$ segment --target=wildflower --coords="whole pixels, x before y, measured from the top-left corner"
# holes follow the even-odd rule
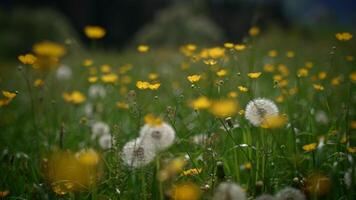
[[[239,91],[244,92],[248,92],[248,88],[244,86],[238,86]]]
[[[322,173],[318,172],[317,173],[313,173],[308,176],[306,180],[306,190],[313,195],[321,196],[325,195],[330,191],[331,187],[331,181],[329,177]]]
[[[148,76],[149,79],[152,80],[156,80],[158,78],[158,74],[156,73],[149,73]]]
[[[245,112],[245,118],[251,123],[255,126],[260,126],[267,117],[278,116],[279,112],[278,108],[277,107],[274,103],[274,102],[268,99],[262,98],[258,98],[249,102],[246,107]]]
[[[148,87],[150,90],[157,90],[160,86],[162,84],[158,83],[153,83],[155,84],[149,84]]]
[[[249,162],[247,162],[243,164],[243,169],[247,170],[251,170],[252,168],[252,164]]]
[[[101,135],[99,139],[99,144],[102,149],[107,149],[111,148],[112,140],[112,138],[110,134],[103,134],[105,135]]]
[[[103,27],[99,26],[98,26],[89,25],[84,27],[84,32],[86,36],[90,39],[96,40],[97,39],[103,38],[106,34],[106,30]]]
[[[308,60],[305,64],[305,67],[309,69],[313,68],[314,64],[313,62],[309,61]]]
[[[103,85],[97,84],[93,84],[95,85],[91,85],[89,88],[88,94],[90,98],[94,99],[101,98],[105,98],[106,94],[106,91]]]
[[[229,92],[227,96],[230,98],[236,98],[238,96],[237,92],[233,91]]]
[[[355,71],[351,73],[349,77],[352,82],[356,82],[356,71]]]
[[[336,33],[335,36],[337,40],[342,41],[348,41],[352,39],[353,37],[353,35],[351,33],[347,32],[342,32],[340,33]]]
[[[217,64],[217,60],[213,59],[207,59],[202,61],[204,62],[204,63],[209,66],[212,66]]]
[[[24,55],[19,55],[18,58],[21,63],[26,65],[30,65],[34,64],[37,58],[32,54],[26,54]]]
[[[118,81],[118,76],[114,73],[108,73],[110,74],[106,74],[101,77],[101,81],[103,81],[105,83],[114,83]]]
[[[276,50],[271,50],[268,52],[268,56],[273,58],[276,57],[277,57],[278,53]]]
[[[288,58],[294,58],[295,56],[295,52],[293,51],[287,51],[286,56]]]
[[[162,122],[159,124],[150,122],[148,123],[147,123],[141,128],[140,133],[140,137],[145,141],[150,141],[150,145],[151,144],[156,148],[154,149],[160,151],[169,147],[173,144],[175,137],[175,132],[173,128],[168,124],[164,122]]]
[[[202,145],[206,144],[206,143],[208,140],[208,135],[204,134],[200,134],[192,136],[192,138],[191,138],[193,143],[197,145]]]
[[[193,169],[189,169],[182,172],[182,175],[185,176],[191,176],[199,174],[202,172],[202,168],[191,168]]]
[[[188,81],[192,83],[198,82],[201,78],[201,75],[195,75],[197,74],[193,75],[187,76]]]
[[[8,91],[4,91],[3,89],[2,94],[2,95],[6,98],[11,100],[15,98],[17,95],[16,93]]]
[[[322,91],[324,90],[324,87],[320,84],[313,84],[313,87],[315,90]]]
[[[235,100],[225,99],[221,100],[215,101],[214,100],[210,107],[209,111],[217,117],[222,118],[224,118],[229,117],[233,115],[237,112],[238,106]]]
[[[149,51],[150,47],[147,45],[140,45],[137,47],[137,51],[141,53],[145,53]]]
[[[347,147],[347,151],[350,153],[356,153],[356,147],[349,147],[351,146]]]
[[[72,76],[72,70],[69,66],[65,65],[61,65],[61,67],[60,65],[56,71],[56,78],[59,80],[67,80],[71,78]]]
[[[297,76],[300,77],[307,77],[308,75],[308,69],[304,68],[300,68],[297,73]]]
[[[144,118],[145,123],[150,125],[151,126],[161,126],[163,122],[161,118],[160,117],[156,117],[152,114],[147,114]]]
[[[287,187],[277,192],[276,196],[275,194],[276,200],[306,200],[306,198],[304,194],[299,190],[291,187]]]
[[[136,83],[136,87],[139,89],[143,89],[141,90],[148,89],[150,84],[147,82],[143,81],[139,81]]]
[[[221,77],[226,76],[228,72],[226,72],[228,71],[224,69],[220,69],[220,70],[216,72],[217,76]]]
[[[99,156],[96,151],[95,151],[92,149],[83,149],[75,155],[80,163],[86,165],[90,166],[97,165],[99,162]]]
[[[117,102],[116,105],[119,109],[128,109],[129,107],[129,105],[127,103],[123,102]]]
[[[282,95],[280,95],[276,97],[275,100],[277,103],[282,103],[284,100],[284,96]],[[280,87],[281,87],[281,86],[280,85]]]
[[[185,45],[181,47],[180,48],[180,53],[181,51],[184,55],[190,57],[188,56],[192,56],[197,47],[196,45],[192,44],[188,44],[186,45]]]
[[[340,83],[342,79],[342,77],[340,76],[336,76],[338,77],[334,77],[331,81],[331,85],[336,86],[340,85]]]
[[[91,138],[94,139],[95,139],[104,135],[110,135],[110,129],[109,125],[101,121],[97,121],[93,123],[91,127],[91,134],[92,132]]]
[[[260,72],[251,72],[253,73],[248,73],[248,77],[252,79],[256,79],[260,77],[262,73]]]
[[[230,49],[234,47],[234,44],[230,42],[226,42],[228,43],[224,43],[224,47]]]
[[[98,79],[98,77],[96,76],[92,76],[88,77],[88,82],[91,83],[96,83]]]
[[[246,45],[242,44],[236,44],[234,47],[235,50],[240,51],[244,51],[242,50],[246,49]]]
[[[68,93],[66,92],[62,95],[64,100],[67,102],[75,104],[79,104],[83,103],[86,99],[85,94],[84,96],[81,92],[77,91],[72,91],[74,92]]]
[[[169,161],[169,163],[161,170],[159,172],[157,176],[157,179],[160,181],[164,181],[180,172],[186,164],[186,162],[185,158],[181,157],[177,157]]]
[[[213,200],[218,200],[232,199],[236,200],[246,200],[246,195],[243,189],[238,185],[234,183],[230,182],[222,182],[217,188],[214,194]]]
[[[317,146],[317,143],[309,143],[311,144],[307,144],[302,147],[305,152],[311,152],[315,150]]]
[[[286,123],[287,121],[287,117],[283,115],[275,115],[271,116],[266,116],[263,120],[260,127],[270,129],[279,128],[283,127]]]
[[[249,31],[249,35],[252,36],[257,36],[260,32],[260,31],[259,27],[255,26],[254,26],[250,28]]]
[[[281,74],[281,75],[285,77],[289,75],[289,70],[286,65],[282,64],[279,64],[278,66],[278,70]]]
[[[63,56],[66,52],[66,49],[61,45],[57,43],[46,41],[44,42],[36,43],[33,47],[33,51],[37,56],[52,57],[59,58]],[[35,60],[38,61],[39,57]]]
[[[350,62],[354,60],[354,56],[350,55],[346,55],[348,56],[345,56],[345,60]]]
[[[110,65],[106,64],[100,66],[100,71],[104,73],[110,73],[111,69]]]
[[[34,86],[37,87],[42,87],[44,84],[44,80],[40,79],[36,79],[34,82]]]
[[[216,47],[212,47],[214,48],[210,48],[209,47],[208,52],[209,57],[214,58],[214,59],[223,57],[225,54],[225,50],[224,48]]]
[[[263,66],[263,70],[266,72],[273,72],[275,70],[274,65],[270,64],[266,64]]]
[[[122,159],[127,166],[135,168],[139,168],[144,166],[148,164],[153,160],[155,156],[155,152],[151,145],[152,144],[146,143],[148,142],[143,142],[141,138],[137,138],[135,139],[130,141],[125,144],[122,150]]]
[[[197,200],[200,198],[201,194],[201,192],[199,188],[196,184],[187,182],[189,183],[184,183],[177,185],[175,185],[170,189],[169,194],[170,192],[170,197],[174,200]]]
[[[88,67],[92,66],[93,64],[93,60],[89,59],[85,59],[82,64],[83,66]]]
[[[327,73],[323,71],[319,73],[318,72],[318,77],[320,80],[324,80],[327,76]]]

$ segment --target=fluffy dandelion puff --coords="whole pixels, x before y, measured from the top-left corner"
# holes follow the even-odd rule
[[[216,200],[246,200],[246,196],[245,193],[242,188],[238,185],[234,183],[230,182],[222,182],[218,187],[215,192],[214,197],[213,199]]]
[[[154,149],[150,143],[142,141],[142,139],[141,138],[137,138],[125,144],[122,150],[122,159],[126,165],[135,168],[143,167],[144,166],[151,162],[154,158],[155,157],[155,153]]]
[[[59,80],[67,80],[71,78],[72,76],[72,70],[69,66],[65,65],[61,65],[60,68],[59,66],[56,72],[56,78]]]
[[[97,84],[93,85],[92,84],[89,88],[88,94],[90,98],[95,99],[100,98],[104,98],[106,95],[106,91],[103,85]]]
[[[95,138],[105,135],[110,135],[110,129],[109,125],[103,122],[99,121],[95,122],[94,122],[91,128],[92,134],[91,138],[93,139],[97,139]]]
[[[105,135],[101,135],[99,139],[99,143],[100,147],[104,149],[108,149],[111,148],[112,144],[112,138],[110,134],[103,134]]]
[[[255,199],[258,200],[275,200],[275,197],[271,195],[267,194],[264,194],[259,196]]]
[[[258,98],[249,102],[246,107],[245,112],[245,116],[247,120],[255,126],[260,126],[263,121],[264,121],[265,117],[272,116],[276,116],[280,113],[277,107],[274,102],[268,99],[262,98]]]
[[[299,190],[291,187],[287,187],[279,191],[276,195],[276,199],[279,200],[305,200],[306,198],[304,194]]]
[[[154,125],[146,124],[141,128],[140,132],[140,136],[143,140],[148,141],[153,144],[156,149],[156,150],[160,151],[165,149],[169,147],[173,144],[175,137],[175,132],[173,128],[168,124],[164,122],[162,122],[162,123],[158,125]]]

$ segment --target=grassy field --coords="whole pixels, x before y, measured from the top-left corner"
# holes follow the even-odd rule
[[[178,49],[161,49],[153,45],[136,47],[120,53],[100,49],[100,40],[93,41],[92,47],[84,50],[69,40],[62,44],[50,43],[37,43],[31,52],[25,52],[19,59],[13,58],[11,63],[3,64],[0,69],[0,88],[2,92],[0,102],[0,198],[17,199],[173,199],[185,200],[206,199],[254,199],[263,194],[270,194],[279,199],[356,199],[355,136],[356,125],[355,104],[355,41],[347,34],[331,34],[324,37],[303,37],[296,33],[275,31],[261,32],[254,27],[240,44],[225,43],[218,46],[202,46],[187,44]],[[298,189],[287,192],[281,190],[287,187]]]

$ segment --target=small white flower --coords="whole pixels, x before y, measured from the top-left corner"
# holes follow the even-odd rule
[[[329,119],[327,115],[324,111],[320,110],[318,110],[315,114],[315,118],[316,122],[321,124],[325,124],[325,125],[329,123]]]
[[[56,78],[59,80],[67,80],[71,78],[72,76],[72,70],[69,66],[65,65],[61,65],[60,68],[59,66],[56,72]]]
[[[94,122],[91,128],[92,134],[91,138],[93,139],[97,139],[95,138],[105,135],[110,135],[110,129],[109,125],[103,122],[99,121],[95,122]]]
[[[276,195],[276,199],[279,200],[305,200],[306,198],[304,194],[299,190],[291,187],[285,187],[285,188],[279,191]]]
[[[97,84],[93,85],[92,84],[89,88],[88,94],[90,98],[95,99],[100,98],[104,98],[106,95],[106,91],[103,85]]]
[[[146,141],[144,143],[141,138],[137,138],[133,140],[132,140],[125,144],[122,150],[122,159],[127,166],[137,168],[145,166],[153,160],[155,156],[155,152],[153,146]]]
[[[151,126],[153,125],[146,124],[141,128],[140,132],[140,136],[143,140],[147,140],[155,146],[156,150],[160,151],[165,149],[169,147],[173,144],[175,137],[175,132],[173,128],[168,124],[164,122],[162,124],[155,126]]]
[[[101,135],[99,139],[99,145],[102,147],[100,148],[107,149],[111,148],[112,144],[112,138],[110,134],[103,134],[105,135]]]
[[[242,188],[238,185],[234,183],[230,182],[222,182],[217,188],[214,195],[214,200],[227,200],[225,199],[234,200],[246,200],[246,196],[245,193]]]
[[[249,102],[246,107],[245,112],[245,116],[247,120],[255,126],[260,126],[260,125],[267,116],[275,116],[279,114],[279,111],[277,107],[273,101],[263,98],[258,98]]]

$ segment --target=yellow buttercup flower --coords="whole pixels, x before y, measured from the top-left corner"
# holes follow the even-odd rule
[[[202,61],[204,62],[204,63],[209,66],[212,66],[217,64],[217,60],[213,59],[207,59]]]
[[[163,121],[160,117],[156,117],[152,114],[147,114],[144,118],[145,123],[150,125],[151,126],[160,126],[163,122]]]
[[[279,64],[278,66],[278,70],[281,74],[281,75],[285,77],[288,76],[290,72],[289,71],[288,67],[287,66],[283,64]]]
[[[217,76],[221,77],[226,76],[228,72],[226,71],[228,70],[222,69],[216,72]]]
[[[356,153],[356,147],[347,147],[347,151],[350,153]]]
[[[187,76],[188,81],[192,83],[198,82],[201,78],[201,75],[195,75],[197,74],[193,75]]]
[[[275,115],[271,116],[266,116],[263,120],[261,124],[262,129],[263,128],[270,129],[280,128],[284,126],[287,122],[287,117],[284,115]]]
[[[149,79],[152,80],[156,80],[157,79],[159,75],[156,73],[149,73],[148,76]]]
[[[23,64],[30,65],[34,64],[37,58],[32,54],[26,54],[24,55],[19,55],[18,57],[19,61]]]
[[[297,76],[300,77],[307,77],[308,75],[308,69],[304,68],[300,68],[297,73]]]
[[[213,101],[213,102],[210,107],[209,111],[214,115],[217,117],[222,118],[230,117],[237,113],[238,107],[238,106],[235,100],[229,99],[225,99],[221,100]]]
[[[105,83],[116,83],[118,80],[118,76],[114,73],[108,73],[110,74],[106,74],[101,77],[101,81],[103,81]]]
[[[260,77],[262,73],[260,72],[251,72],[253,73],[249,73],[247,74],[249,78],[254,79],[256,79]]]
[[[236,44],[234,47],[235,50],[240,51],[244,51],[242,50],[246,49],[246,45],[242,44]]]
[[[193,169],[189,169],[182,172],[181,175],[186,176],[190,176],[200,174],[202,172],[202,168],[191,168]]]
[[[230,49],[234,47],[234,44],[230,42],[226,42],[228,43],[224,43],[224,47]]]
[[[94,40],[97,39],[103,38],[106,34],[106,30],[102,27],[100,26],[96,26],[88,25],[90,26],[85,26],[84,28],[84,32],[87,37]]]
[[[148,83],[150,82],[141,81],[137,81],[136,83],[136,87],[139,89],[145,90],[143,89],[148,89],[150,84]]]
[[[36,79],[34,82],[34,86],[37,87],[42,87],[44,84],[44,80],[40,79]]]
[[[263,66],[263,70],[266,72],[273,72],[275,69],[274,65],[270,64],[266,64]]]
[[[190,106],[194,109],[196,110],[205,109],[209,108],[211,104],[210,100],[207,97],[203,96],[201,97],[200,97],[190,102]]]
[[[96,83],[98,81],[98,77],[94,76],[90,76],[89,78],[88,76],[88,82],[91,83]]]
[[[7,99],[11,99],[15,98],[17,94],[13,92],[8,91],[4,91],[4,89],[2,92],[3,96],[7,98]]]
[[[351,33],[347,32],[343,32],[341,33],[336,33],[335,36],[337,40],[342,41],[348,41],[352,39],[353,37],[353,35]]]
[[[323,71],[319,73],[318,72],[318,77],[320,80],[324,80],[327,76],[327,73]]]
[[[294,58],[295,56],[295,52],[293,51],[287,51],[286,56],[288,58]]]
[[[93,65],[93,60],[89,59],[85,59],[82,64],[83,66],[88,67]]]
[[[148,88],[151,90],[157,90],[160,86],[162,84],[158,83],[153,83],[155,84],[149,84]]]
[[[122,109],[129,109],[129,104],[128,104],[124,102],[117,102],[116,105],[117,108]]]
[[[140,45],[137,47],[137,51],[141,53],[145,53],[149,51],[150,47],[147,45]]]
[[[76,156],[79,162],[80,163],[84,165],[91,166],[97,165],[99,162],[99,158],[100,160],[98,153],[92,149],[85,149],[87,150],[83,150],[76,154]]]
[[[352,82],[356,82],[356,71],[355,71],[351,73],[349,77]]]
[[[252,165],[251,162],[247,162],[243,164],[243,168],[246,170],[251,170],[252,169]]]
[[[244,92],[248,92],[248,88],[244,86],[238,86],[239,91]]]
[[[106,64],[102,65],[101,64],[100,71],[103,73],[110,73],[111,69],[110,65]]]
[[[307,144],[302,147],[304,151],[309,152],[311,152],[315,150],[317,146],[317,143],[309,143],[311,144]]]
[[[324,87],[320,84],[313,84],[313,87],[315,90],[322,91],[324,90]]]
[[[237,92],[233,91],[229,92],[227,96],[231,98],[236,98],[238,96]]]
[[[200,188],[195,184],[193,183],[182,183],[184,184],[175,185],[170,189],[169,193],[172,200],[197,200],[200,198],[201,194]]]
[[[252,36],[257,36],[260,32],[260,31],[259,27],[255,26],[254,26],[250,28],[249,31],[249,35]]]
[[[309,61],[308,60],[305,64],[305,67],[309,69],[313,68],[314,64],[313,62]]]
[[[63,96],[63,98],[66,102],[75,104],[79,104],[83,103],[86,99],[85,95],[78,91],[72,91],[74,92],[66,93],[68,92],[63,93],[62,98]]]
[[[340,85],[341,81],[342,81],[342,77],[340,76],[336,76],[338,77],[334,77],[331,81],[331,85],[336,86]]]
[[[278,53],[276,50],[271,50],[268,52],[268,56],[271,57],[277,57]]]
[[[65,55],[66,51],[65,47],[60,44],[54,42],[44,41],[45,42],[36,43],[33,47],[33,51],[37,56],[52,57],[59,58]],[[38,57],[37,61],[39,59]]]

